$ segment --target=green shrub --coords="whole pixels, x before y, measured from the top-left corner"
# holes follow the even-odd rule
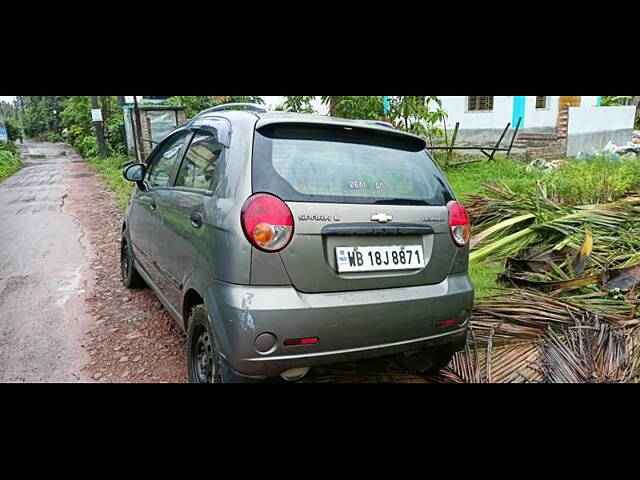
[[[0,141],[0,182],[12,174],[21,168],[21,162],[17,146],[12,142],[5,143]]]
[[[558,202],[568,205],[574,205],[606,203],[622,198],[631,191],[640,188],[640,159],[634,158],[626,158],[618,161],[614,161],[603,158],[596,158],[591,160],[571,160],[557,169],[547,173],[543,178],[550,198]]]
[[[15,119],[11,118],[5,118],[5,125],[7,132],[8,140],[13,141],[23,137],[21,125]]]

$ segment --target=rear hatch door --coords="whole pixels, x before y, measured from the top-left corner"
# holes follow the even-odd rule
[[[255,140],[252,173],[253,191],[274,194],[286,202],[294,216],[294,234],[290,244],[279,254],[294,287],[302,292],[331,292],[435,284],[443,281],[450,270],[457,248],[450,237],[446,204],[454,198],[444,176],[424,149],[424,141],[395,131],[331,125],[275,123],[258,129]]]

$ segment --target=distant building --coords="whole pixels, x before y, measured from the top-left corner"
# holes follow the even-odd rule
[[[509,143],[520,120],[516,142],[517,146],[526,148],[531,155],[548,156],[576,156],[580,151],[589,152],[593,149],[605,146],[609,141],[622,146],[632,139],[635,111],[635,106],[601,107],[601,97],[597,96],[441,96],[442,105],[447,114],[447,128],[452,130],[458,121],[460,125],[456,143],[461,142],[469,144],[491,144],[496,142],[509,122],[511,125],[503,141]]]

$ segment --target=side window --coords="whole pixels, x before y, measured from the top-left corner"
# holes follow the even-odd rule
[[[200,130],[195,135],[186,154],[177,177],[176,186],[181,186],[202,189],[213,189],[212,185],[216,176],[216,170],[220,158],[224,150],[224,146],[218,142],[215,134],[205,130]]]
[[[177,164],[180,160],[180,156],[185,139],[187,138],[188,132],[182,132],[173,138],[168,140],[166,144],[159,150],[154,159],[148,179],[149,183],[155,187],[163,187],[170,186],[172,175]]]

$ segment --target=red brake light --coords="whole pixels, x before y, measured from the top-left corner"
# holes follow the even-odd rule
[[[259,193],[248,198],[241,211],[241,223],[246,237],[253,246],[265,252],[278,252],[287,246],[292,237],[294,225],[293,216],[289,208],[281,199],[269,194]]]
[[[471,236],[471,227],[469,218],[463,206],[459,202],[451,201],[446,205],[449,213],[449,221],[451,236],[454,242],[457,246],[461,247],[467,244]]]
[[[453,325],[456,321],[456,319],[449,319],[445,320],[436,322],[435,326],[446,326]]]

